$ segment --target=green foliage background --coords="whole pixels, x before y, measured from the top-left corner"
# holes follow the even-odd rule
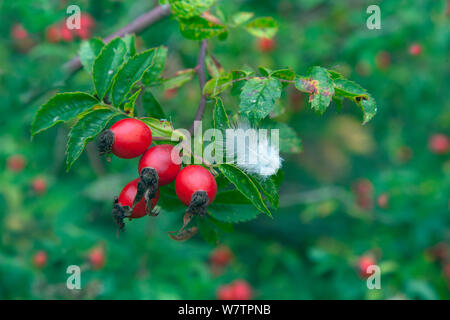
[[[303,152],[297,155],[284,155],[284,179],[280,193],[280,209],[273,213],[274,219],[261,215],[255,220],[236,225],[234,232],[222,234],[220,242],[230,247],[236,257],[220,276],[212,274],[208,260],[213,247],[198,236],[184,243],[173,242],[166,233],[178,229],[182,212],[164,209],[158,218],[145,218],[127,223],[127,232],[117,237],[110,213],[113,196],[118,194],[125,183],[137,176],[137,160],[122,160],[115,157],[110,164],[98,159],[94,152],[83,154],[68,174],[64,169],[64,154],[68,128],[63,126],[53,128],[30,141],[30,125],[36,109],[56,92],[89,90],[91,84],[87,72],[79,72],[62,86],[30,100],[41,88],[48,88],[65,77],[60,66],[76,54],[81,42],[51,44],[45,41],[45,28],[65,17],[66,1],[0,1],[0,238],[0,299],[98,298],[102,299],[214,299],[217,287],[239,278],[247,280],[254,288],[255,298],[268,299],[450,299],[449,281],[444,272],[444,266],[429,254],[430,247],[449,240],[450,161],[448,155],[435,155],[428,150],[430,135],[450,132],[449,68],[449,18],[446,1],[395,1],[267,0],[218,1],[222,12],[252,11],[257,16],[273,16],[279,24],[275,50],[269,54],[258,51],[255,38],[244,32],[231,30],[226,41],[212,40],[209,46],[226,69],[263,66],[274,69],[289,67],[303,75],[313,64],[336,70],[365,87],[377,101],[378,113],[370,123],[361,126],[362,113],[347,100],[339,112],[333,103],[322,117],[307,107],[307,96],[292,90],[282,94],[280,107],[287,111],[280,120],[290,125],[303,140]],[[195,67],[199,43],[184,39],[176,22],[168,18],[148,28],[136,39],[140,50],[165,44],[169,50],[165,73],[172,76],[176,71]],[[97,23],[94,35],[103,37],[115,31],[155,5],[152,1],[69,1],[91,14]],[[195,79],[182,86],[171,99],[160,90],[152,91],[176,127],[190,127],[199,101],[198,83]],[[364,210],[356,206],[352,186],[360,178],[369,179],[374,186],[374,198],[383,193],[390,194],[389,207]],[[355,269],[356,259],[367,252],[376,256],[382,271],[382,290],[369,290]],[[11,27],[19,21],[30,33],[36,45],[27,54],[20,51],[10,35]],[[82,290],[75,293],[65,289],[66,267],[72,264],[83,266]],[[381,6],[382,30],[368,30],[365,26],[367,5],[376,3]],[[87,259],[89,250],[100,244],[106,251],[106,266],[99,270],[91,269]],[[23,154],[28,161],[25,171],[14,173],[6,169],[6,159],[13,154]],[[47,194],[38,197],[29,186],[36,176],[46,177],[49,186]],[[46,250],[50,260],[44,269],[36,269],[30,261],[37,250]],[[418,56],[409,56],[408,47],[415,42],[422,44],[423,52]],[[378,63],[381,52],[389,52],[391,64],[385,68]],[[210,120],[213,103],[208,103],[206,119]]]

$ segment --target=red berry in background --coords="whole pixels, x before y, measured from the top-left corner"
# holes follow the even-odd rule
[[[434,134],[429,140],[429,147],[430,151],[436,154],[445,154],[449,152],[450,148],[450,142],[449,137],[443,134]]]
[[[15,50],[21,53],[28,53],[33,47],[36,43],[30,36],[26,29],[24,28],[22,24],[18,23],[11,28],[11,37],[13,41],[13,46]]]
[[[167,100],[169,100],[173,98],[174,98],[177,93],[177,88],[173,88],[169,89],[166,89],[163,93],[163,98]]]
[[[88,14],[82,14],[80,17],[80,27],[79,29],[75,29],[73,30],[78,37],[84,40],[89,39],[91,36],[91,29],[94,27],[95,23],[93,18]]]
[[[391,61],[391,55],[389,52],[385,51],[382,51],[378,53],[376,57],[376,65],[377,65],[379,69],[384,70],[388,69],[390,67]]]
[[[91,32],[87,29],[77,29],[75,30],[78,37],[83,40],[87,40],[87,39],[91,38]]]
[[[234,294],[233,289],[231,285],[224,285],[219,287],[216,293],[217,299],[222,300],[233,300],[234,298]]]
[[[168,184],[174,181],[181,167],[181,159],[177,150],[174,146],[167,144],[160,145],[154,146],[147,150],[142,156],[139,163],[138,169],[140,174],[144,168],[152,168],[156,170],[158,177],[159,186],[163,186]]]
[[[207,194],[209,202],[207,203],[211,203],[214,201],[217,191],[217,185],[215,180],[212,174],[208,170],[203,167],[199,165],[189,165],[181,170],[178,175],[175,181],[175,187],[176,193],[181,202],[188,206],[190,204],[192,197],[195,193],[199,191],[203,191]]]
[[[18,172],[22,171],[25,167],[27,162],[25,157],[21,155],[13,155],[7,158],[7,167],[10,171],[14,172]]]
[[[353,190],[355,197],[356,203],[359,207],[363,209],[368,210],[372,209],[373,205],[373,194],[374,188],[372,183],[367,179],[358,179],[354,185]]]
[[[25,28],[24,28],[22,24],[18,23],[11,28],[11,37],[16,40],[21,40],[25,39],[29,37],[29,35]]]
[[[113,125],[109,130],[105,130],[99,137],[99,148],[100,154],[103,154],[111,152],[119,158],[129,159],[137,157],[143,154],[149,147],[152,141],[152,134],[150,128],[143,122],[139,120],[130,118],[120,120]]]
[[[236,280],[230,284],[221,286],[217,289],[216,295],[219,300],[250,300],[253,295],[253,291],[251,287],[247,281],[239,279],[240,280]]]
[[[233,257],[233,255],[229,247],[225,246],[219,246],[212,251],[210,255],[210,260],[212,264],[217,265],[222,267],[227,265],[231,260]]]
[[[372,256],[366,255],[359,258],[357,263],[359,275],[364,278],[365,278],[369,277],[372,273],[373,272],[369,272],[368,269],[371,265],[375,265],[376,263],[375,259]]]
[[[51,43],[56,43],[60,41],[61,39],[61,33],[59,27],[55,25],[52,25],[46,29],[46,34],[45,36],[47,41]]]
[[[137,185],[139,181],[139,178],[133,180],[126,185],[121,192],[119,196],[118,203],[122,206],[127,206],[131,208],[137,192]],[[140,218],[146,215],[147,213],[146,207],[146,203],[143,197],[137,204],[134,208],[132,212],[131,218]],[[154,208],[158,201],[159,197],[159,189],[156,194],[156,197],[151,200],[151,206],[150,210]]]
[[[410,55],[415,56],[417,56],[421,54],[422,50],[422,46],[416,42],[409,47],[409,51]]]
[[[388,208],[389,204],[389,195],[386,193],[382,193],[384,194],[380,194],[377,199],[377,203],[379,207],[384,209]]]
[[[250,285],[244,280],[237,280],[232,284],[234,299],[237,300],[250,300],[252,297],[252,289]]]
[[[46,266],[48,258],[47,255],[48,254],[44,251],[39,251],[35,253],[32,259],[33,265],[38,268],[42,268]]]
[[[96,269],[100,269],[104,266],[105,262],[105,256],[104,249],[101,247],[95,247],[97,248],[93,248],[89,253],[89,261],[93,268]]]
[[[93,17],[89,14],[85,13],[82,13],[80,17],[80,23],[81,29],[90,29],[94,27],[95,25],[95,21]]]
[[[73,40],[73,36],[71,30],[68,29],[65,23],[63,23],[60,27],[60,35],[62,40],[67,42],[71,42]]]
[[[262,52],[268,53],[269,52],[273,51],[273,50],[275,47],[275,40],[270,38],[259,38],[258,41],[258,49]]]
[[[32,188],[34,192],[41,195],[45,193],[47,189],[47,183],[46,179],[39,177],[32,180]]]

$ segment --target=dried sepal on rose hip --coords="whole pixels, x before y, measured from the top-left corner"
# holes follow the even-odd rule
[[[188,207],[183,219],[183,226],[179,231],[169,235],[172,239],[180,241],[186,240],[195,235],[198,230],[195,226],[188,229],[186,227],[194,216],[204,216],[206,213],[206,207],[214,201],[217,191],[217,185],[214,177],[209,170],[199,165],[189,165],[181,170],[178,174],[175,181],[175,191],[180,201]]]
[[[163,144],[161,145],[153,146],[144,153],[139,162],[138,171],[139,169],[140,178],[137,187],[137,192],[133,204],[138,203],[143,197],[146,199],[147,203],[153,199],[159,187],[169,184],[176,178],[181,166],[181,160],[179,154],[179,150],[173,146],[168,144]]]
[[[133,202],[135,198],[137,191],[137,187],[139,178],[137,178],[128,183],[123,189],[120,194],[119,197],[115,197],[113,204],[113,208],[112,213],[114,220],[118,226],[119,230],[123,230],[125,225],[123,221],[125,218],[134,219],[140,218],[146,215],[156,216],[159,212],[156,210],[154,210],[159,198],[159,190],[157,190],[154,198],[150,200],[145,198],[145,197],[135,204]],[[150,202],[150,206],[146,205]]]
[[[143,154],[149,147],[152,141],[152,134],[150,128],[143,122],[137,119],[131,118],[126,118],[118,121],[109,129],[102,132],[99,137],[99,149],[100,155],[108,154],[111,152],[119,158],[129,159],[137,157]]]

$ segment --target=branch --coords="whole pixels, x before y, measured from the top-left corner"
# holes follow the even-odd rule
[[[206,103],[206,97],[203,93],[203,89],[206,82],[205,61],[206,52],[207,48],[207,40],[202,40],[200,50],[197,61],[197,67],[196,67],[198,74],[200,88],[201,96],[199,105],[195,117],[194,121],[189,131],[192,134],[194,130],[194,125],[195,121],[201,120],[205,111]]]
[[[159,5],[147,12],[137,18],[132,22],[124,27],[113,33],[105,38],[104,41],[106,43],[117,37],[121,37],[127,34],[138,33],[154,23],[160,20],[164,17],[170,15],[170,9],[169,5],[165,5],[161,6]],[[76,71],[81,68],[80,58],[77,56],[65,64],[63,68],[70,74]]]
[[[169,5],[158,6],[159,5],[135,19],[134,21],[115,32],[104,38],[104,42],[108,42],[116,37],[120,37],[132,33],[138,33],[154,23],[160,20],[164,17],[170,15],[170,9]],[[52,89],[55,89],[63,85],[67,79],[82,67],[79,55],[63,65],[63,69],[66,73],[66,77],[57,83],[53,84]],[[48,89],[39,89],[26,95],[21,99],[25,105],[47,93]]]

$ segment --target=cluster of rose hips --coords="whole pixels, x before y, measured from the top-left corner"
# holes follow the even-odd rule
[[[161,144],[150,147],[152,140],[152,133],[149,127],[143,122],[137,119],[127,118],[118,121],[112,125],[110,129],[103,131],[99,137],[99,150],[101,155],[111,153],[120,158],[129,159],[141,156],[138,167],[139,177],[131,181],[124,187],[119,196],[114,198],[113,207],[113,217],[120,230],[124,228],[124,218],[136,219],[148,215],[154,216],[158,215],[158,211],[154,210],[159,198],[159,188],[169,184],[174,181],[176,194],[181,202],[187,206],[186,215],[190,216],[197,215],[204,215],[208,204],[212,203],[216,195],[217,187],[215,179],[209,170],[199,165],[189,165],[181,169],[181,158],[177,148],[169,144]]]
[[[71,42],[77,37],[84,40],[91,38],[91,32],[95,25],[95,20],[88,14],[84,13],[80,15],[80,28],[71,30],[66,26],[66,20],[52,25],[47,28],[46,33],[46,38],[48,42],[55,43],[62,41],[67,42]]]

